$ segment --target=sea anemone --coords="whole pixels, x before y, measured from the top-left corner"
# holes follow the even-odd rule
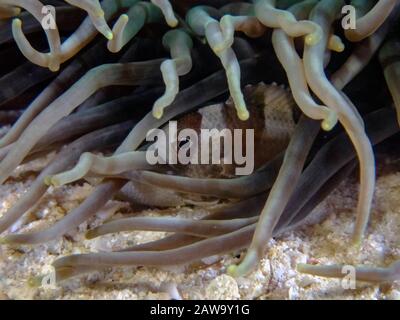
[[[0,219],[1,245],[40,244],[62,237],[92,217],[121,191],[130,190],[130,201],[153,207],[169,207],[220,204],[200,220],[174,217],[129,217],[111,220],[86,232],[86,238],[91,239],[110,233],[135,230],[160,231],[172,233],[159,240],[111,252],[76,254],[59,258],[53,264],[57,281],[113,266],[160,266],[186,264],[208,257],[244,250],[245,255],[238,265],[226,266],[227,273],[235,277],[244,276],[254,269],[265,255],[270,239],[304,224],[314,208],[320,203],[359,165],[360,186],[352,242],[359,247],[367,230],[375,186],[375,161],[373,147],[398,133],[400,120],[400,44],[398,34],[400,6],[393,0],[326,0],[182,1],[92,0],[78,1],[0,0],[0,58],[10,63],[1,68],[0,89],[1,119],[4,125],[12,125],[0,139],[0,182],[4,183],[19,165],[50,154],[56,154],[40,173],[27,191]],[[239,164],[222,163],[215,165],[151,165],[146,157],[151,147],[146,141],[147,134],[158,127],[163,131],[170,120],[176,120],[180,129],[253,129],[256,138],[254,147],[255,171],[240,177],[232,172]],[[84,178],[96,187],[82,203],[49,228],[28,233],[9,232],[10,228],[32,209],[49,189],[80,182]],[[357,279],[369,282],[390,282],[400,279],[399,262],[387,268],[357,267]],[[340,266],[298,265],[298,271],[326,277],[342,277]],[[342,8],[349,4],[356,11],[356,28],[344,28]],[[176,153],[183,149],[187,141],[177,141]]]

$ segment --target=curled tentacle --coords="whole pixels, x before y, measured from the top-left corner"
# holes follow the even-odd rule
[[[283,66],[286,72],[292,92],[294,98],[297,103],[303,112],[309,117],[316,120],[322,120],[321,127],[327,131],[331,130],[337,123],[337,115],[335,111],[325,106],[318,105],[311,96],[309,91],[304,68],[303,62],[297,53],[294,42],[282,29],[277,29],[273,31],[272,40],[272,44],[279,60]],[[302,2],[302,12],[310,11],[315,4],[315,0],[308,2]],[[290,8],[288,12],[291,12]]]
[[[379,0],[371,10],[367,13],[361,17],[356,20],[356,28],[354,29],[350,28],[345,31],[345,35],[348,40],[353,42],[357,42],[362,40],[368,37],[374,33],[385,21],[389,16],[392,11],[395,7],[398,1],[396,0]],[[359,0],[355,0],[355,4],[357,4],[357,8],[360,8]],[[365,6],[365,2],[361,4]]]
[[[60,29],[60,33],[67,32],[71,32],[75,30],[81,24],[84,13],[77,8],[69,6],[58,6],[60,7],[55,7],[57,20],[57,24]],[[32,35],[38,33],[43,30],[42,25],[38,23],[34,16],[33,16],[27,11],[22,11],[20,14],[15,16],[23,21],[23,30],[26,35]],[[10,43],[14,40],[12,32],[12,23],[10,24],[0,18],[0,24],[3,22],[0,29],[0,44]]]
[[[115,53],[120,51],[143,27],[146,24],[160,21],[162,16],[160,10],[155,6],[150,3],[144,2],[138,2],[131,7],[126,14],[121,15],[115,24],[113,30],[114,38],[108,41],[108,48],[111,52]]]
[[[99,1],[100,0],[64,0],[68,3],[74,6],[81,8],[87,12],[95,28],[109,40],[113,39],[113,33],[107,23],[104,12]]]
[[[20,50],[27,59],[40,66],[48,68],[52,71],[58,71],[60,67],[61,47],[61,41],[57,26],[55,22],[55,17],[51,17],[54,19],[54,25],[44,30],[46,34],[50,50],[50,53],[43,53],[34,49],[26,37],[22,29],[22,22],[19,18],[15,18],[12,23],[12,30],[15,41]],[[43,9],[45,7],[41,2],[37,0],[30,1],[18,0],[1,0],[0,5],[13,6],[23,8],[31,13],[40,24],[44,18]],[[44,13],[48,14],[47,9]]]
[[[318,97],[329,107],[337,112],[339,120],[345,128],[356,148],[360,163],[360,192],[357,210],[357,216],[354,237],[355,242],[359,243],[361,240],[368,222],[374,190],[375,182],[375,161],[371,144],[365,132],[362,121],[357,111],[337,88],[327,79],[324,71],[323,60],[325,49],[327,45],[329,32],[332,23],[335,19],[343,4],[343,1],[329,0],[323,0],[317,4],[312,13],[312,20],[320,25],[323,31],[323,38],[316,46],[306,46],[304,53],[304,62],[306,77],[311,88]]]
[[[261,24],[255,16],[254,10],[254,6],[250,4],[246,3],[232,3],[234,4],[229,4],[221,8],[220,10],[223,15],[220,21],[220,25],[221,31],[224,37],[224,41],[216,46],[214,49],[217,53],[227,49],[232,46],[234,39],[234,35],[235,31],[243,32],[247,36],[252,38],[256,38],[262,36],[266,30],[265,26]]]
[[[224,37],[221,31],[218,21],[213,18],[212,16],[218,15],[213,8],[202,6],[198,6],[189,11],[186,17],[187,22],[197,34],[205,36],[210,46],[218,57],[220,58],[226,72],[230,93],[235,105],[237,112],[238,118],[244,121],[248,119],[250,115],[247,109],[241,89],[240,77],[241,73],[240,67],[236,56],[233,50],[230,48],[217,53],[214,49],[224,42]]]
[[[19,18],[14,19],[12,28],[16,43],[27,59],[40,66],[48,68],[53,71],[57,71],[61,64],[69,60],[90,43],[96,36],[98,31],[93,24],[90,15],[81,24],[78,29],[60,45],[60,38],[57,27],[46,30],[46,33],[50,47],[50,53],[46,54],[39,52],[33,48],[26,38],[22,30],[22,22]],[[140,0],[126,0],[122,1],[104,0],[101,4],[100,10],[104,11],[104,17],[98,21],[106,21],[111,18],[122,9],[130,8]],[[39,1],[30,2],[22,0],[15,1],[7,0],[1,0],[0,5],[12,3],[10,5],[20,6],[32,13],[40,23],[43,18],[41,11],[43,7]],[[112,31],[107,31],[107,27],[101,23],[97,25],[107,37],[111,39]],[[75,3],[81,2],[73,0]]]
[[[304,21],[297,21],[293,14],[288,11],[275,8],[276,0],[254,0],[255,9],[255,13],[260,22],[266,26],[272,28],[282,28],[290,37],[298,37],[305,36],[305,43],[311,46],[317,44],[322,38],[321,29],[319,25],[311,21],[306,20]]]
[[[46,184],[50,184],[56,186],[61,186],[80,179],[89,173],[104,175],[109,175],[118,174],[130,170],[142,170],[151,168],[146,159],[146,152],[134,151],[132,152],[123,153],[112,157],[104,157],[88,153],[83,153],[75,167],[68,171],[57,174],[47,178],[46,180]]]
[[[191,37],[184,31],[180,29],[176,30],[173,30],[166,33],[163,38],[163,44],[170,52],[172,59],[164,61],[161,65],[161,71],[166,88],[163,96],[156,101],[153,107],[153,114],[155,118],[160,119],[162,116],[165,108],[169,106],[174,100],[179,91],[179,77],[189,73],[192,68],[191,50],[193,47],[193,43]]]
[[[89,44],[96,36],[98,32],[96,28],[93,24],[90,15],[82,22],[78,29],[63,42],[61,48],[61,62],[63,63],[67,61],[77,54],[81,50]],[[138,2],[140,0],[127,0],[121,1],[107,0],[103,0],[101,4],[101,8],[104,12],[104,20],[107,21],[120,11],[120,10],[129,8]]]
[[[151,2],[161,10],[164,16],[167,23],[170,27],[174,28],[178,25],[178,21],[175,15],[171,4],[170,1],[166,0],[151,0]]]

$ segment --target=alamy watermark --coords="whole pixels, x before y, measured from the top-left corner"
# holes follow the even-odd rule
[[[357,20],[356,9],[353,5],[346,5],[342,7],[341,13],[345,16],[342,19],[342,26],[344,30],[356,29]],[[52,30],[56,29],[56,10],[54,6],[46,5],[42,7],[41,12],[44,16],[41,22],[42,28],[45,30]]]
[[[356,290],[356,267],[352,265],[343,265],[341,271],[343,277],[341,280],[341,287],[345,290]],[[53,267],[49,266],[45,271],[47,271],[41,279],[41,287],[48,290],[52,290],[57,288],[56,275],[55,271]]]
[[[41,279],[41,287],[45,289],[50,290],[55,289],[57,286],[56,277],[56,273],[54,267],[50,266],[46,266],[44,275]]]
[[[356,11],[355,7],[351,5],[345,5],[344,7],[343,5],[341,12],[344,16],[342,19],[342,28],[345,30],[355,30],[357,26],[356,27],[357,22],[357,18]]]
[[[146,158],[149,164],[153,165],[160,164],[168,164],[172,165],[179,164],[187,165],[190,164],[200,164],[204,165],[213,164],[234,164],[242,167],[235,167],[235,175],[250,175],[254,170],[254,129],[224,129],[220,130],[216,129],[201,129],[199,133],[192,129],[184,129],[178,132],[176,121],[170,121],[168,125],[168,130],[154,129],[150,130],[146,137],[146,141],[150,142],[154,142],[148,149],[146,153]]]
[[[341,270],[341,273],[344,275],[342,279],[341,280],[341,285],[343,289],[348,290],[355,290],[356,288],[356,269],[354,266],[350,265],[344,265]]]
[[[43,18],[41,21],[42,28],[45,30],[54,30],[57,28],[56,21],[56,11],[55,7],[50,5],[45,5],[47,6],[43,6],[41,12],[44,17]]]

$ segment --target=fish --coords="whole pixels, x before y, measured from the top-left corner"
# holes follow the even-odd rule
[[[195,130],[199,135],[202,129],[232,130],[239,129],[245,130],[254,129],[254,170],[258,169],[284,151],[287,147],[296,125],[296,104],[290,91],[283,86],[275,83],[267,84],[262,82],[255,85],[246,85],[243,91],[246,103],[250,113],[250,118],[246,121],[238,120],[232,98],[222,103],[210,104],[184,115],[176,120],[178,131],[189,128]],[[124,199],[137,204],[148,205],[151,197],[151,204],[160,207],[178,207],[195,203],[199,205],[215,204],[214,200],[206,201],[205,196],[185,194],[150,185],[128,183],[122,190],[120,194]],[[228,179],[236,177],[235,170],[239,165],[235,163],[224,163],[224,150],[221,150],[220,159],[221,164],[181,164],[171,165],[168,173],[176,175],[194,178],[224,178]],[[177,153],[182,146],[182,141],[179,141],[175,146]],[[168,124],[161,128],[168,137]],[[242,144],[246,143],[245,139]]]

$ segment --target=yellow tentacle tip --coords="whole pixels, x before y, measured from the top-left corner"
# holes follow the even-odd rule
[[[174,28],[178,26],[179,22],[176,18],[172,19],[169,19],[167,23],[171,28]]]
[[[307,268],[308,265],[306,264],[300,263],[296,265],[296,270],[301,273],[305,273],[304,272]]]
[[[343,52],[345,50],[345,46],[342,42],[341,44],[339,44],[334,48],[334,52],[335,51],[339,53]]]
[[[229,265],[227,269],[227,274],[231,276],[232,277],[238,277],[238,266],[233,264],[231,265]]]
[[[125,24],[129,22],[129,16],[126,14],[122,14],[119,19],[120,20]]]
[[[0,245],[10,244],[9,243],[9,242],[6,237],[1,237],[0,240]]]
[[[14,27],[20,27],[18,28],[22,27],[22,20],[18,18],[14,18],[16,19],[13,19],[12,24],[13,22]]]
[[[326,119],[323,120],[321,124],[321,128],[325,131],[331,131],[336,125],[338,121],[338,117],[336,112],[332,110],[328,109],[327,110],[327,115]]]
[[[52,186],[52,180],[51,182],[52,177],[50,176],[46,176],[44,179],[44,184],[48,186]]]
[[[305,37],[305,41],[306,45],[313,46],[317,44],[321,40],[322,36],[320,32],[315,32],[310,34]]]
[[[241,110],[237,112],[238,118],[243,121],[247,121],[249,119],[250,115],[248,111],[249,110]]]
[[[335,35],[332,35],[329,40],[328,44],[328,48],[331,50],[339,53],[344,51],[345,47],[345,46],[341,38]]]
[[[321,128],[325,131],[331,131],[335,125],[335,123],[330,122],[332,121],[327,120],[323,120],[321,124]]]
[[[58,179],[55,178],[55,176],[48,176],[44,178],[44,182],[47,186],[51,186],[58,187],[62,185],[60,184]]]
[[[106,32],[105,35],[106,39],[110,40],[109,41],[113,40],[114,36],[113,32],[109,31],[110,32]]]
[[[49,62],[49,66],[48,67],[50,71],[54,72],[58,72],[60,69],[60,64],[57,62]]]
[[[161,108],[154,108],[153,110],[153,114],[154,118],[157,118],[155,119],[160,120],[162,118],[163,114],[163,109]]]

